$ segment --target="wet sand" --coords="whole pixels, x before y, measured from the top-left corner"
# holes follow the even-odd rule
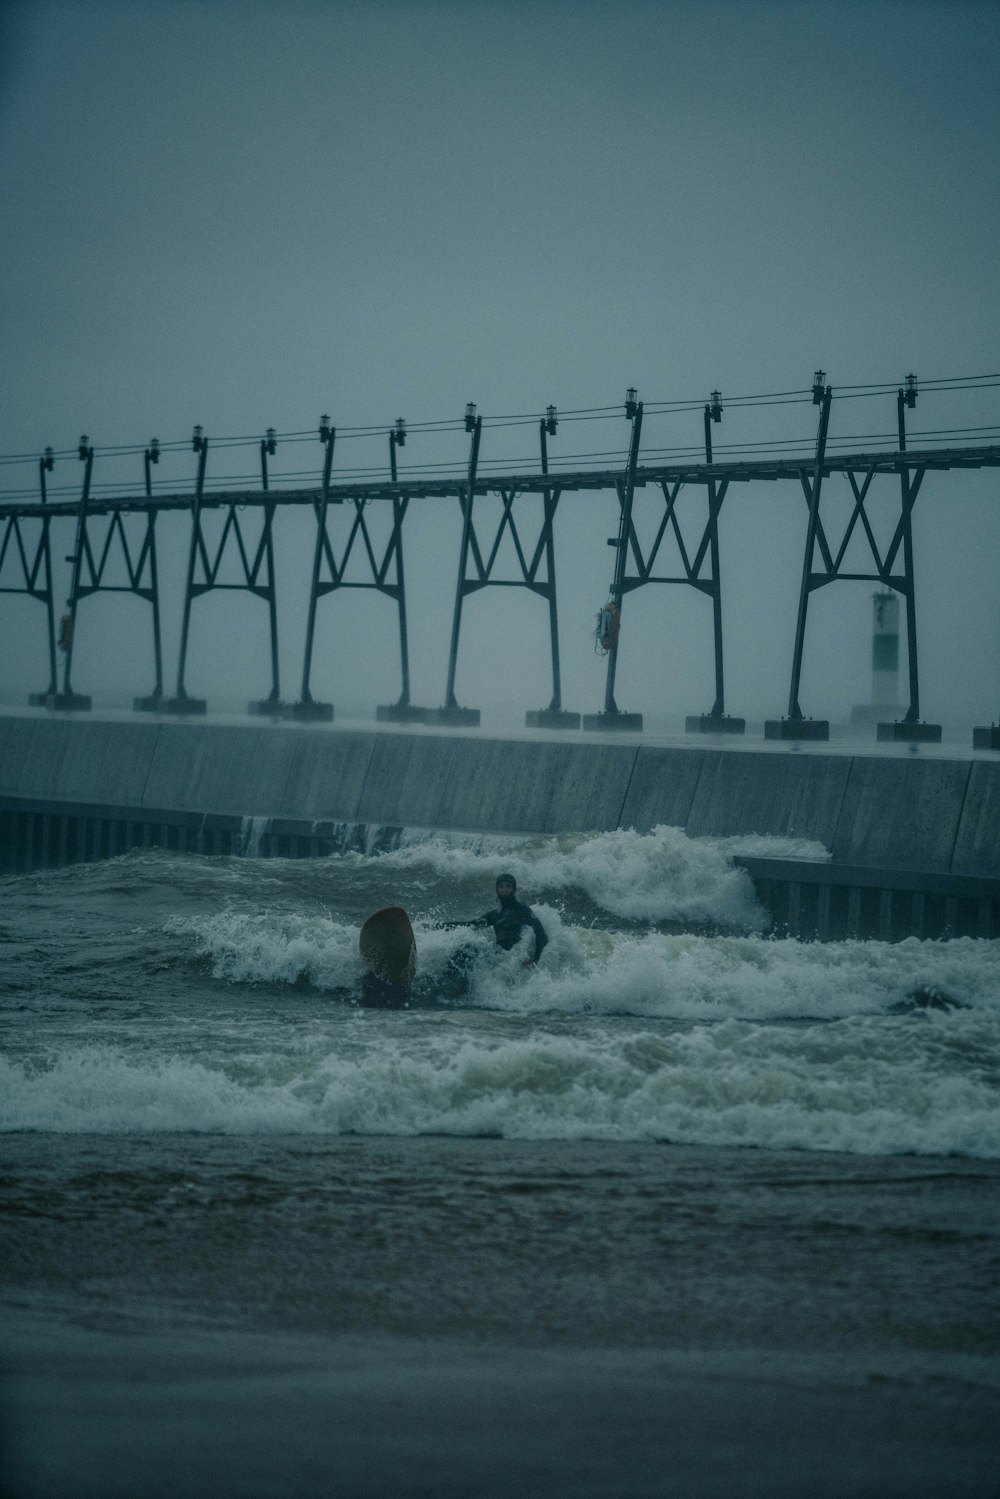
[[[640,1499],[669,1495],[730,1499],[734,1495],[822,1499],[959,1496],[982,1499],[997,1492],[997,1372],[981,1359],[879,1361],[748,1352],[702,1354],[605,1349],[518,1349],[429,1340],[150,1327],[150,1319],[105,1314],[92,1326],[23,1306],[6,1314],[4,1499],[127,1499],[213,1495],[258,1499],[337,1494],[359,1499],[539,1495]]]
[[[545,1494],[560,1499],[732,1499],[736,1495],[776,1499],[994,1499],[1000,1470],[996,1163],[570,1143],[457,1140],[256,1140],[251,1169],[244,1140],[164,1137],[133,1141],[123,1170],[120,1139],[24,1136],[5,1174],[0,1363],[1,1499],[312,1499],[442,1499]]]

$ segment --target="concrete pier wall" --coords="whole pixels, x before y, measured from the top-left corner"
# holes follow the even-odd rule
[[[267,819],[266,851],[292,855],[325,852],[344,843],[345,828],[419,828],[506,833],[547,833],[678,826],[694,837],[758,834],[814,840],[831,854],[830,862],[743,860],[759,888],[774,886],[768,901],[789,929],[823,929],[845,891],[847,931],[865,929],[864,911],[893,936],[926,926],[926,912],[945,901],[951,918],[966,901],[966,928],[987,936],[1000,921],[1000,762],[889,757],[506,739],[424,733],[354,731],[286,724],[254,726],[0,715],[0,869],[100,856],[151,843],[206,852],[240,852],[245,821]],[[910,916],[890,918],[882,895],[891,889],[917,901]],[[791,887],[811,887],[804,902]]]

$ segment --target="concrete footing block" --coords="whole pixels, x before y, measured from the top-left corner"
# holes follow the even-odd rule
[[[177,716],[205,716],[207,712],[207,700],[185,695],[161,700],[159,711]]]
[[[29,699],[29,705],[61,711],[92,711],[92,699],[90,695],[79,694],[72,692],[57,692],[55,693],[32,694]]]
[[[1000,723],[988,726],[976,726],[973,730],[973,747],[979,749],[985,749],[1000,750]]]
[[[453,705],[429,711],[428,722],[445,726],[479,727],[481,718],[480,710]]]
[[[639,713],[629,713],[617,711],[612,713],[604,712],[582,716],[582,729],[587,732],[643,732],[643,715]]]
[[[434,716],[434,710],[428,708],[410,704],[397,703],[393,704],[376,706],[376,721],[406,724],[411,723],[427,723],[432,721]]]
[[[922,722],[895,721],[877,723],[876,736],[878,741],[913,743],[917,742],[940,743],[942,738],[942,725]]]
[[[550,708],[539,710],[528,710],[525,715],[525,727],[560,730],[572,730],[579,729],[581,725],[581,714],[561,709],[555,710]]]
[[[880,704],[862,704],[852,707],[849,720],[849,728],[854,732],[876,727],[879,721],[885,720],[888,714],[898,711],[898,705],[890,703]]]
[[[746,728],[745,718],[722,715],[703,714],[687,716],[685,722],[686,733],[741,734],[745,734]]]
[[[811,719],[789,719],[784,718],[777,720],[765,720],[765,739],[788,741],[829,741],[829,721]]]
[[[155,693],[145,696],[133,698],[133,712],[163,712],[164,695]]]
[[[314,722],[332,722],[334,718],[334,708],[332,704],[316,702],[312,700],[295,702],[291,709],[291,716],[295,721]]]
[[[279,720],[290,719],[293,715],[293,705],[274,699],[269,698],[248,702],[247,711],[250,716],[257,716]]]

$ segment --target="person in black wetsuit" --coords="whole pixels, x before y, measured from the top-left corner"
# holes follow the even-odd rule
[[[516,881],[512,875],[503,872],[495,882],[499,907],[469,921],[448,923],[449,926],[488,926],[493,928],[498,947],[508,951],[518,944],[526,927],[534,931],[534,956],[525,960],[525,967],[534,967],[548,942],[547,934],[541,922],[528,905],[516,899]],[[451,966],[461,971],[467,969],[476,956],[473,949],[462,949],[451,958]]]

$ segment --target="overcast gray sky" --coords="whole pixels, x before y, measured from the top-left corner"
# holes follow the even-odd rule
[[[100,446],[185,437],[197,421],[213,436],[310,429],[325,410],[338,426],[457,417],[471,399],[485,415],[613,405],[632,384],[648,402],[802,389],[819,365],[837,387],[997,371],[1000,11],[995,3],[547,3],[196,3],[27,2],[4,8],[0,80],[1,316],[0,453],[70,448],[84,431]],[[928,477],[916,511],[925,717],[995,715],[1000,691],[996,574],[998,478],[988,474]],[[732,489],[722,516],[730,710],[758,717],[784,708],[805,511],[801,493],[760,487]],[[632,648],[622,648],[620,706],[687,713],[711,706],[709,604],[690,590],[649,588],[632,604]],[[459,698],[540,707],[549,696],[544,604],[502,592],[470,601]],[[587,636],[608,580],[615,497],[563,503],[558,531],[566,706],[599,707],[604,681]],[[459,514],[431,501],[410,527],[415,699],[442,701]],[[390,604],[324,600],[317,669],[323,695],[389,701],[398,689]],[[834,716],[868,694],[869,585],[826,589],[811,617],[804,710]],[[194,632],[210,620],[217,642],[192,673],[191,689],[257,692],[264,651],[262,605],[202,600]],[[308,527],[289,524],[283,545],[285,697],[296,696]],[[95,644],[122,627],[142,637],[142,605],[92,600],[76,685],[110,690],[115,673]],[[0,596],[16,645],[0,693],[40,685],[39,606]],[[937,429],[997,423],[997,390],[959,398],[922,396],[912,423]],[[726,415],[718,441],[803,435],[814,429],[807,406]],[[837,402],[833,432],[891,432],[895,400]],[[562,425],[552,451],[625,446],[628,428],[620,417],[606,428]],[[644,447],[700,442],[700,414],[647,421]],[[533,429],[486,431],[484,458],[516,453]],[[340,464],[385,463],[383,439],[372,449],[337,450]],[[464,457],[464,434],[423,448],[423,457]],[[355,691],[359,653],[370,651],[371,692]],[[498,644],[511,628],[526,658],[513,667]],[[247,654],[244,629],[260,629],[260,653]],[[295,462],[319,463],[319,443]],[[400,457],[421,461],[415,438]]]

